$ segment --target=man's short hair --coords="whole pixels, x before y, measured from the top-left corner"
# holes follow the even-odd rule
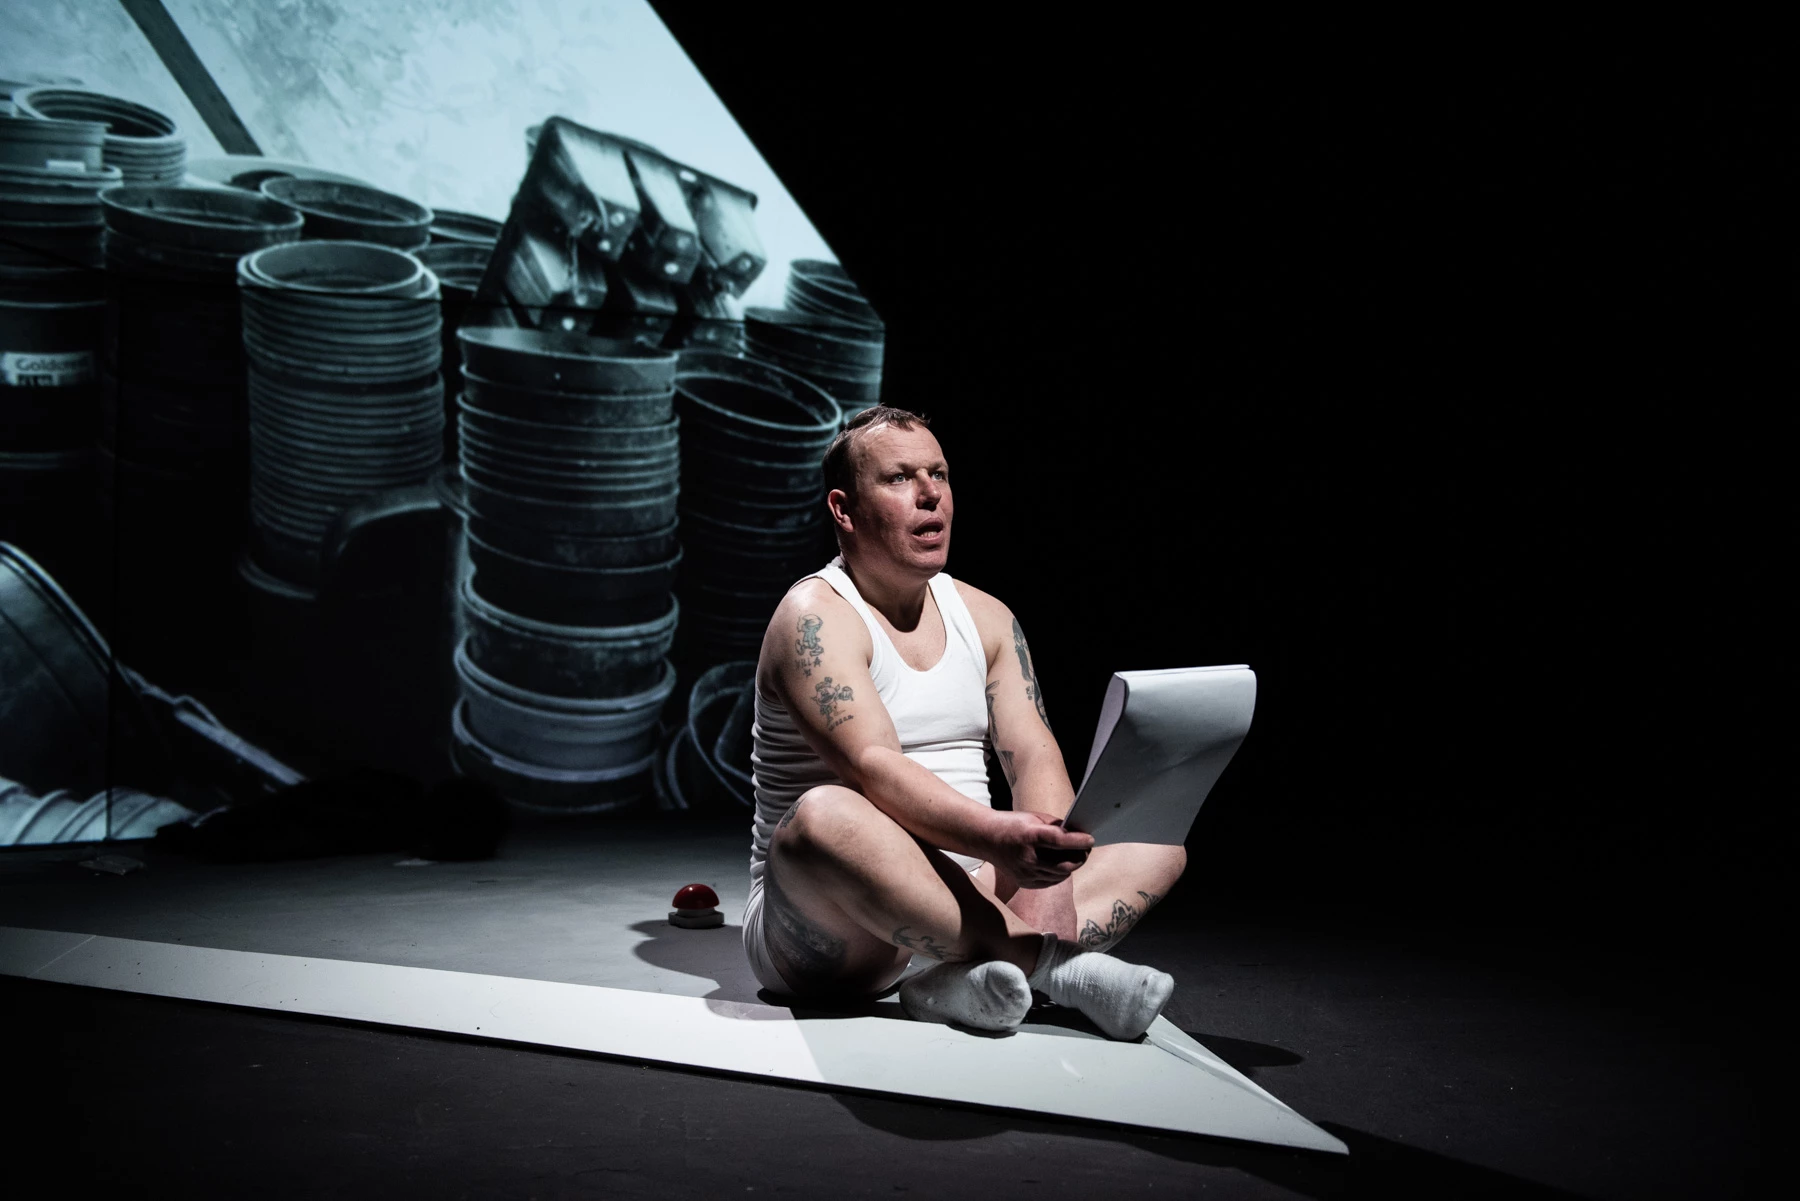
[[[916,425],[929,428],[929,419],[922,415],[898,408],[877,404],[856,414],[836,436],[828,448],[823,461],[823,472],[826,491],[841,490],[846,494],[846,509],[855,504],[857,465],[855,453],[857,443],[871,431],[883,425],[890,425],[903,430],[910,430]]]

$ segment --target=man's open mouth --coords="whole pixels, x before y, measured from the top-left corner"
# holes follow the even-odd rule
[[[942,533],[945,524],[940,520],[933,519],[922,523],[914,528],[912,532],[919,536],[928,536]]]

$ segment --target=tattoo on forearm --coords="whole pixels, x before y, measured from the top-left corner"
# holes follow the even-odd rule
[[[822,665],[823,647],[818,635],[822,627],[822,618],[814,614],[806,614],[799,619],[798,626],[799,636],[794,644],[799,668],[805,676],[810,676],[813,668]]]
[[[847,685],[834,685],[832,678],[827,676],[815,686],[815,700],[828,731],[852,719],[852,715],[838,713],[838,707],[854,700],[853,689]]]
[[[1137,889],[1137,895],[1142,901],[1141,907],[1132,905],[1123,899],[1115,899],[1110,921],[1104,928],[1090,918],[1085,923],[1078,937],[1079,944],[1087,950],[1104,950],[1118,943],[1152,906],[1162,899],[1161,895]]]
[[[903,926],[894,931],[891,939],[896,945],[942,962],[962,962],[967,960],[968,956],[956,953],[953,949],[937,940],[928,934],[908,934],[909,927]]]
[[[1015,650],[1019,660],[1028,695],[1033,700],[1040,718],[1048,730],[1050,728],[1040,683],[1035,675],[1029,650],[1020,624],[1015,616],[1013,623],[1013,632],[1015,643]]]
[[[1016,785],[1016,777],[1013,752],[999,747],[995,737],[994,704],[995,695],[998,687],[997,683],[990,682],[986,686],[985,692],[989,724],[989,737],[1000,760],[1003,773],[1009,787]]]

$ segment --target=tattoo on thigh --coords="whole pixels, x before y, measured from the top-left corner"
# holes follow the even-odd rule
[[[815,700],[828,731],[852,719],[852,715],[838,713],[839,706],[854,701],[853,689],[847,685],[834,685],[832,677],[825,677],[815,688]]]
[[[806,614],[799,619],[798,626],[799,636],[795,643],[797,664],[804,675],[810,677],[812,669],[822,664],[823,647],[819,637],[823,622],[817,614]]]
[[[1020,624],[1015,616],[1013,623],[1013,633],[1015,641],[1015,651],[1019,659],[1022,673],[1026,685],[1027,695],[1033,700],[1040,718],[1048,730],[1050,726],[1040,684],[1035,674],[1029,650]]]
[[[805,797],[803,796],[792,802],[777,824],[777,829],[784,828],[790,824]]]
[[[810,923],[790,902],[780,887],[776,873],[766,875],[766,931],[771,948],[779,963],[794,980],[795,984],[829,981],[842,973],[846,961],[847,943],[841,938]]]
[[[1162,899],[1161,895],[1137,889],[1137,895],[1142,901],[1142,907],[1135,906],[1123,899],[1115,899],[1111,917],[1107,925],[1103,928],[1091,918],[1086,921],[1078,937],[1079,944],[1089,950],[1103,950],[1119,942],[1153,905]]]
[[[891,940],[897,945],[941,962],[965,962],[969,956],[959,954],[927,933],[923,934],[910,934],[907,925],[894,930]]]

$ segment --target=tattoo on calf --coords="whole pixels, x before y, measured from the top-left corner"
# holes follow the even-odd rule
[[[815,614],[806,614],[799,619],[798,626],[799,636],[795,643],[795,650],[798,665],[804,676],[810,676],[813,668],[821,665],[823,650],[819,635],[823,623],[822,618]]]
[[[1026,685],[1027,695],[1033,700],[1040,718],[1048,730],[1050,726],[1040,684],[1035,674],[1027,643],[1020,624],[1015,616],[1013,623],[1013,632],[1015,643],[1015,651],[1020,661],[1021,671]]]
[[[998,684],[989,682],[986,686],[985,692],[989,724],[989,738],[1000,761],[1003,773],[1009,787],[1016,785],[1016,777],[1013,752],[999,747],[995,739],[994,702]]]
[[[815,688],[815,702],[818,706],[821,716],[826,722],[825,730],[829,731],[852,719],[853,714],[838,714],[838,706],[854,701],[853,689],[847,685],[834,685],[832,677],[825,677]]]
[[[1107,925],[1103,928],[1090,918],[1085,923],[1078,937],[1079,945],[1088,950],[1104,950],[1118,943],[1153,905],[1162,899],[1161,895],[1137,889],[1137,895],[1143,900],[1142,908],[1134,906],[1123,899],[1115,899],[1111,917]]]
[[[928,934],[909,934],[906,925],[894,930],[891,940],[897,945],[941,962],[965,962],[969,957],[955,953],[951,948],[940,942]]]

